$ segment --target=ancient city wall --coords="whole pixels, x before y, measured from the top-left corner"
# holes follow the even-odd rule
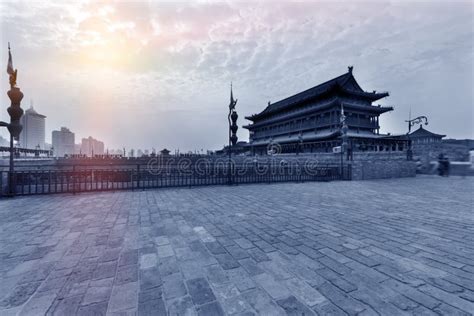
[[[351,169],[351,176],[352,180],[362,180],[407,177],[414,177],[416,174],[416,163],[413,161],[407,161],[406,152],[354,152],[352,161],[343,160],[343,165],[345,170]],[[289,155],[284,154],[271,157],[269,156],[254,158],[261,163],[269,162],[276,163],[298,163],[303,166],[309,161],[313,161],[318,165],[322,166],[326,165],[341,166],[341,155],[332,153],[316,153],[314,154]],[[248,157],[239,157],[238,160],[251,159]]]
[[[466,146],[456,144],[442,143],[429,143],[427,144],[413,144],[413,152],[414,158],[420,158],[423,164],[428,164],[432,161],[436,161],[438,159],[438,155],[442,154],[447,157],[451,161],[469,161],[469,148]]]
[[[139,167],[142,171],[150,167],[162,166],[188,168],[192,168],[196,165],[204,163],[226,165],[228,161],[228,156],[175,157],[166,157],[131,159],[91,159],[85,160],[73,159],[69,160],[61,159],[53,159],[41,161],[17,161],[15,169],[19,171],[32,170],[72,170],[73,166],[76,170],[87,169],[130,169]],[[354,152],[352,162],[344,158],[343,163],[345,173],[350,170],[349,178],[353,180],[378,179],[400,177],[408,177],[415,176],[416,170],[416,162],[406,160],[406,152]],[[297,166],[302,168],[307,167],[341,166],[341,155],[334,153],[297,154],[285,154],[270,156],[233,156],[232,161],[237,165],[245,165],[250,168],[256,164],[289,165]],[[8,171],[6,160],[2,171]]]
[[[416,163],[412,161],[407,161],[405,157],[392,157],[388,159],[382,157],[372,156],[366,156],[359,159],[352,162],[352,180],[384,179],[387,178],[416,177]]]

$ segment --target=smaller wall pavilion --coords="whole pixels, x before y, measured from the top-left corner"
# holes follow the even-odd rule
[[[373,105],[374,102],[388,96],[388,92],[367,92],[362,89],[354,78],[352,71],[353,67],[348,67],[348,72],[335,78],[309,89],[274,103],[270,103],[262,112],[246,117],[252,123],[243,127],[249,130],[249,143],[250,151],[254,154],[267,154],[268,150],[273,144],[277,144],[281,153],[308,152],[332,152],[333,148],[341,145],[341,113],[345,115],[348,128],[347,134],[349,141],[348,153],[355,151],[401,151],[406,149],[407,141],[404,137],[379,134],[379,116],[385,112],[392,111],[393,107],[385,107],[378,105]]]
[[[418,129],[411,133],[410,133],[409,137],[412,142],[413,145],[431,144],[434,143],[441,143],[442,140],[446,135],[437,134],[429,131],[423,128],[423,125],[420,125]]]

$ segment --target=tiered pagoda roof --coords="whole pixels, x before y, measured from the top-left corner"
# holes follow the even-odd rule
[[[410,138],[422,138],[426,137],[441,138],[445,137],[446,135],[437,134],[429,131],[423,128],[423,125],[419,125],[421,126],[415,131],[411,133],[410,134]]]
[[[376,91],[370,92],[366,92],[359,86],[352,73],[352,67],[349,67],[347,73],[337,77],[311,88],[279,101],[268,105],[262,112],[246,117],[246,119],[253,121],[264,118],[268,115],[272,114],[295,107],[303,103],[327,96],[328,96],[336,92],[340,95],[347,95],[367,100],[372,102],[388,96],[388,92],[377,93]],[[392,108],[374,107],[379,109],[384,112],[392,110]]]

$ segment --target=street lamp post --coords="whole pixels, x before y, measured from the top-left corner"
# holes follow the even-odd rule
[[[237,123],[238,115],[235,110],[235,107],[237,103],[237,99],[235,100],[233,99],[232,82],[231,84],[231,90],[229,108],[228,120],[229,128],[228,151],[228,161],[229,159],[228,168],[228,183],[232,185],[232,156],[231,158],[232,152],[232,147],[236,144],[238,139],[236,134],[238,129]]]
[[[419,124],[423,124],[428,125],[428,118],[425,116],[419,116],[413,119],[406,120],[404,121],[408,123],[408,131],[407,136],[408,140],[407,159],[408,160],[412,160],[413,157],[412,146],[410,138],[411,129],[414,125]]]
[[[11,101],[10,107],[8,107],[7,111],[10,117],[10,123],[4,122],[0,122],[0,126],[6,127],[10,134],[10,153],[9,166],[8,185],[9,195],[13,197],[15,193],[13,180],[14,164],[14,156],[15,152],[14,145],[14,140],[18,140],[20,134],[22,129],[22,125],[20,123],[20,119],[23,114],[23,110],[20,105],[23,95],[19,87],[16,86],[17,70],[13,68],[12,58],[10,50],[10,46],[8,43],[9,56],[7,70],[9,76],[10,90],[6,93]]]

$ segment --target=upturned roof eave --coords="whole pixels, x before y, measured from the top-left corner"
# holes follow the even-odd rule
[[[261,126],[268,124],[272,124],[281,121],[283,121],[304,115],[309,115],[314,112],[320,110],[330,107],[335,105],[338,101],[334,101],[327,104],[317,106],[313,109],[309,109],[305,112],[301,113],[295,113],[288,118],[284,118],[274,119],[270,122],[261,122],[253,123],[242,126],[244,128],[249,130],[256,127]],[[369,106],[362,106],[351,104],[344,104],[344,108],[351,108],[359,110],[363,110],[368,111],[374,113],[382,114],[393,110],[393,107]]]
[[[416,130],[409,134],[410,137],[413,138],[432,137],[437,137],[442,138],[447,136],[445,135],[437,134],[423,128],[423,125],[419,125],[421,126]]]
[[[300,104],[310,101],[316,100],[326,96],[333,91],[330,89],[324,91],[319,94],[309,97],[305,99],[303,98],[290,104],[271,110],[268,106],[260,113],[244,117],[248,120],[253,121],[263,118],[268,115],[277,113],[297,106]],[[341,92],[345,93],[366,99],[372,102],[376,101],[389,96],[388,92],[379,93],[361,92],[357,92],[343,89]],[[393,107],[387,107],[386,106],[387,110],[382,112],[383,113],[387,111],[393,110]]]

